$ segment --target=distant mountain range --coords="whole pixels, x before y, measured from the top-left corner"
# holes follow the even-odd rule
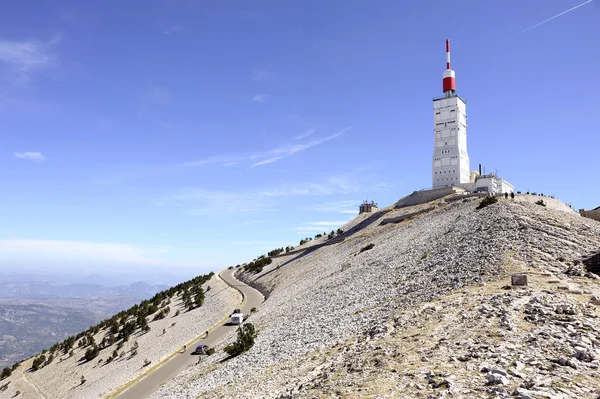
[[[77,334],[100,321],[109,315],[92,311],[44,305],[37,303],[15,304],[4,304],[8,299],[0,299],[0,368],[11,365],[15,362],[29,357],[45,348],[47,349],[55,343],[62,341],[71,335]],[[21,301],[12,299],[9,301]]]
[[[25,281],[23,282],[0,282],[0,297],[11,298],[91,298],[125,297],[134,298],[140,300],[147,299],[159,292],[169,288],[169,285],[152,285],[142,282],[137,282],[133,284],[120,286],[108,287],[96,284],[55,282],[49,281],[45,282],[37,281]]]
[[[143,282],[113,287],[87,283],[72,283],[45,281],[2,281],[0,285],[0,368],[30,356],[63,340],[69,336],[80,332],[104,319],[141,301],[150,298],[159,292],[168,289],[169,285],[151,285]]]

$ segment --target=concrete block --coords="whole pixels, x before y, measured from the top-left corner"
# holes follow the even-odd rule
[[[511,276],[511,285],[514,286],[527,286],[527,276],[523,274],[516,274]]]

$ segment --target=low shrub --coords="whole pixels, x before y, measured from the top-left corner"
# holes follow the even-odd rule
[[[211,347],[212,348],[207,349],[205,352],[206,355],[209,356],[214,354],[215,353],[215,349]]]
[[[536,201],[535,204],[545,207],[546,205],[543,200],[539,199],[541,200]]]
[[[362,253],[362,252],[370,250],[376,246],[372,243],[369,244],[365,246],[366,247],[361,248],[360,252]]]
[[[240,327],[237,331],[237,340],[233,343],[226,346],[224,350],[230,357],[234,357],[239,355],[249,350],[254,344],[254,340],[257,334],[254,327],[252,323],[247,323]]]
[[[12,371],[9,367],[5,367],[0,375],[0,380],[2,380],[9,377],[12,373]]]
[[[42,367],[46,360],[46,359],[45,355],[40,355],[39,357],[35,358],[32,365],[32,369],[35,371],[36,371]]]
[[[95,345],[85,351],[84,357],[86,361],[89,361],[97,357],[100,351],[99,347],[96,345]]]
[[[481,209],[487,206],[498,202],[497,198],[494,196],[486,196],[480,203],[477,207],[476,209]]]
[[[267,258],[263,255],[256,259],[252,262],[248,263],[244,268],[245,271],[249,271],[254,273],[258,273],[262,272],[264,266],[266,266],[272,263],[272,258],[267,256]]]

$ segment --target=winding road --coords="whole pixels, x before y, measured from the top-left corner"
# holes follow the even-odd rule
[[[146,398],[156,391],[164,384],[184,370],[188,366],[197,362],[199,357],[191,355],[197,345],[204,344],[212,347],[216,345],[228,334],[238,327],[234,325],[227,325],[226,321],[225,323],[212,328],[209,333],[208,337],[200,338],[188,345],[186,352],[173,357],[151,372],[143,378],[116,395],[110,395],[109,398],[126,399],[139,399]],[[243,301],[242,314],[249,314],[251,309],[258,306],[264,301],[264,297],[260,292],[236,279],[233,275],[234,270],[227,269],[219,273],[222,280],[242,293],[243,297]],[[230,313],[234,309],[223,309],[223,317]]]

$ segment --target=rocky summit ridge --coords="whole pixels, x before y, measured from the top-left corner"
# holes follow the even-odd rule
[[[187,369],[157,392],[151,398],[440,398],[444,397],[473,398],[517,397],[524,398],[597,398],[600,394],[600,287],[598,276],[586,269],[584,262],[600,249],[600,223],[579,216],[559,200],[535,196],[519,195],[513,200],[503,199],[478,211],[479,198],[453,198],[401,209],[387,208],[376,213],[360,215],[343,227],[341,237],[315,239],[277,258],[259,273],[238,273],[238,277],[268,293],[268,299],[251,318],[259,332],[254,347],[247,353],[224,362],[220,354]],[[510,275],[523,272],[529,278],[527,287],[510,286]]]

